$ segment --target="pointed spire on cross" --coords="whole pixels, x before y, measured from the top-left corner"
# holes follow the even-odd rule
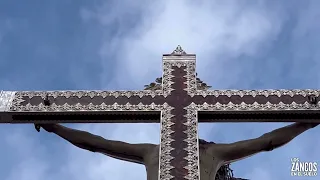
[[[175,50],[170,54],[175,55],[186,55],[187,53],[182,49],[180,45],[178,45]]]

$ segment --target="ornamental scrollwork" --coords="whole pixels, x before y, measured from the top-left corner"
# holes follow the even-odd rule
[[[74,111],[161,111],[168,107],[167,103],[160,105],[152,103],[149,105],[145,105],[141,103],[137,104],[132,104],[128,103],[122,105],[115,103],[111,105],[103,103],[98,105],[95,105],[91,103],[87,104],[89,105],[84,105],[79,103],[72,105],[70,105],[66,103],[62,105],[58,105],[54,103],[53,103],[49,106],[47,106],[42,103],[41,103],[37,105],[31,105],[29,102],[28,104],[21,106],[23,105],[12,106],[11,110],[14,111],[19,112],[24,112],[28,111],[37,112],[41,111],[48,112],[53,112]]]
[[[239,96],[241,97],[246,96],[250,96],[255,97],[259,95],[260,96],[261,95],[267,97],[271,96],[275,96],[279,97],[287,95],[291,97],[299,95],[305,97],[311,95],[313,95],[317,97],[320,95],[320,90],[305,89],[305,90],[296,89],[290,90],[283,89],[275,90],[271,89],[269,90],[208,90],[206,91],[202,90],[198,90],[196,91],[196,95],[200,95],[204,97],[209,96],[216,96],[214,97],[222,96],[224,95],[229,97],[234,96]]]
[[[162,79],[164,78],[160,77],[159,78],[155,78],[157,79],[153,82],[149,84],[144,86],[146,88],[143,90],[162,90]],[[210,86],[209,86],[205,83],[199,78],[197,76],[196,81],[197,89],[200,90],[206,90],[210,88],[212,87]],[[171,86],[171,83],[167,83],[170,84]],[[189,84],[187,83],[186,83],[184,84]],[[167,81],[166,79],[165,81]]]
[[[188,165],[184,168],[188,170],[188,174],[184,177],[189,180],[199,179],[199,172],[200,168],[198,160],[199,160],[198,133],[197,111],[197,110],[192,107],[193,106],[189,106],[185,108],[183,108],[187,110],[187,114],[183,116],[187,119],[187,122],[183,125],[187,126],[187,130],[183,132],[187,135],[187,139],[183,140],[187,143],[187,147],[183,150],[186,150],[188,155],[184,158],[188,161]]]
[[[173,109],[173,107],[167,106],[166,107],[162,112],[161,115],[161,120],[160,125],[161,123],[161,130],[160,128],[161,133],[160,142],[160,155],[159,176],[161,180],[170,180],[174,177],[171,174],[170,170],[174,168],[171,164],[170,165],[172,159],[175,158],[171,155],[171,151],[174,150],[174,149],[170,143],[174,141],[172,137],[172,133],[174,133],[174,132],[171,127],[174,123],[172,122],[172,118],[173,116],[171,112]]]
[[[17,96],[17,92],[15,91],[0,91],[0,111],[10,111],[12,106],[16,106],[23,102],[25,102],[24,101],[21,96]]]
[[[170,54],[173,55],[186,55],[187,54],[182,48],[180,45],[178,45],[175,50]]]
[[[260,104],[256,102],[252,104],[247,104],[243,102],[239,104],[235,104],[231,102],[224,104],[218,102],[214,104],[203,103],[205,104],[198,104],[192,103],[190,106],[198,110],[199,111],[271,111],[280,110],[284,111],[291,110],[319,110],[320,103],[316,104],[318,105],[311,104],[307,102],[300,104],[293,102],[289,104],[286,104],[282,102],[275,104],[268,102],[264,104]]]
[[[53,98],[62,97],[68,98],[73,97],[79,97],[77,98],[88,97],[92,98],[95,97],[100,97],[104,98],[109,97],[113,97],[117,98],[121,96],[123,96],[129,98],[133,96],[137,96],[141,98],[145,96],[150,96],[153,98],[156,96],[161,96],[163,91],[159,90],[154,90],[156,91],[150,90],[143,90],[141,91],[23,91],[17,92],[16,96],[24,96],[29,98],[30,99],[34,97],[40,97],[44,98],[47,96],[52,96]]]

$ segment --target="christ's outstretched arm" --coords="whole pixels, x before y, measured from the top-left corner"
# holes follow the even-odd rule
[[[305,131],[318,125],[319,124],[307,123],[295,123],[275,130],[265,134],[259,137],[259,138],[241,141],[229,144],[215,144],[210,147],[213,152],[223,161],[227,164],[236,161],[253,155],[260,152],[266,151],[270,151],[274,149],[282,146],[289,142],[297,136]]]
[[[150,144],[131,144],[119,141],[115,141],[104,139],[103,137],[92,134],[88,132],[73,129],[57,124],[41,124],[40,126],[47,131],[54,133],[78,147],[87,150],[94,152],[98,152],[109,156],[118,159],[136,163],[143,164],[144,157],[150,149],[156,145]]]

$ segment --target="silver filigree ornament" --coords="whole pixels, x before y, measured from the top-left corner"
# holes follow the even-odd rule
[[[161,120],[160,125],[161,123],[161,130],[160,128],[161,134],[160,141],[159,168],[159,172],[158,177],[159,175],[159,180],[170,180],[174,177],[171,174],[170,170],[174,168],[170,163],[173,158],[173,156],[171,156],[171,151],[175,149],[173,148],[172,147],[171,142],[173,142],[172,133],[175,133],[174,132],[171,128],[171,127],[174,123],[172,122],[172,118],[173,116],[171,112],[174,108],[166,104],[165,109],[161,111]]]
[[[163,80],[162,78],[163,82],[162,86],[163,96],[165,97],[169,96],[174,89],[172,87],[173,82],[172,79],[174,76],[172,74],[173,70],[172,66],[174,65],[172,63],[167,61],[163,60]]]
[[[198,129],[197,112],[195,108],[194,107],[194,103],[184,108],[186,111],[187,109],[187,114],[184,116],[187,118],[187,122],[183,124],[187,126],[187,130],[183,132],[187,134],[187,139],[183,140],[187,143],[187,147],[183,150],[186,150],[188,155],[184,158],[188,161],[188,165],[184,168],[188,170],[188,174],[185,177],[186,179],[191,180],[199,179],[200,177],[199,155],[198,138]]]
[[[162,95],[162,91],[160,90],[153,91],[149,90],[133,91],[118,90],[120,91],[27,91],[17,92],[18,97],[19,96],[26,96],[30,98],[30,99],[34,97],[39,96],[43,98],[47,96],[51,96],[55,98],[60,97],[70,98],[71,97],[79,97],[77,98],[88,97],[92,98],[95,97],[104,97],[102,98],[109,97],[114,97],[116,98],[121,97],[125,97],[138,96],[141,98],[145,96],[149,96],[153,97]]]
[[[0,113],[1,111],[3,112],[10,111],[14,105],[15,106],[16,106],[25,101],[20,97],[16,95],[18,93],[15,91],[0,91]]]
[[[291,97],[297,96],[299,95],[305,97],[310,95],[314,95],[318,97],[320,93],[320,90],[313,90],[309,89],[303,90],[296,89],[292,90],[287,90],[283,89],[277,90],[269,89],[271,90],[205,90],[207,91],[198,90],[195,95],[207,96],[211,96],[211,95],[216,97],[225,95],[226,96],[230,97],[233,96],[241,96],[239,97],[250,96],[255,97],[259,95],[260,96],[261,95],[267,97],[272,96],[276,95],[275,96],[279,97],[287,95]]]
[[[282,102],[280,102],[277,104],[275,104],[268,102],[264,104],[260,104],[256,102],[252,104],[247,104],[243,102],[239,104],[235,104],[231,102],[224,104],[218,102],[214,104],[211,104],[205,103],[201,105],[200,104],[196,105],[195,103],[195,109],[198,111],[271,111],[280,110],[284,111],[297,110],[319,110],[319,103],[318,105],[314,105],[307,102],[306,102],[302,104],[298,104],[295,102],[289,103],[291,104],[286,104]]]
[[[175,50],[170,54],[175,55],[186,55],[187,54],[182,48],[180,45],[178,45]]]
[[[197,89],[197,85],[195,73],[195,61],[188,61],[184,63],[186,64],[184,65],[187,67],[183,70],[187,73],[186,74],[184,77],[186,78],[186,82],[185,83],[187,86],[186,90],[185,88],[184,90],[188,92],[188,96],[189,94],[192,98],[196,93]]]

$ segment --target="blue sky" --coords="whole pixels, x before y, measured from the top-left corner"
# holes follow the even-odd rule
[[[315,0],[291,1],[260,0],[256,1],[199,1],[183,0],[167,1],[127,0],[117,1],[105,0],[79,1],[63,0],[50,1],[31,0],[27,1],[17,0],[0,0],[0,90],[55,90],[98,89],[140,89],[161,75],[161,54],[170,53],[179,43],[187,52],[197,54],[197,70],[200,78],[217,89],[280,89],[309,88],[320,89],[320,38],[319,34],[320,2]],[[54,135],[44,132],[37,133],[31,125],[8,125],[0,124],[0,180],[51,180],[58,179],[81,180],[122,180],[129,176],[133,180],[146,179],[144,166],[119,161],[102,155],[84,151],[76,148]],[[320,142],[319,138],[320,132],[319,126],[303,134],[284,147],[267,153],[262,153],[231,165],[236,176],[262,180],[301,179],[305,180],[317,178],[296,178],[290,176],[290,158],[298,157],[302,160],[320,162]],[[214,142],[230,142],[257,137],[276,128],[286,125],[285,123],[221,123],[200,125],[200,137]],[[159,124],[68,124],[67,126],[89,131],[107,138],[132,142],[159,142]]]

